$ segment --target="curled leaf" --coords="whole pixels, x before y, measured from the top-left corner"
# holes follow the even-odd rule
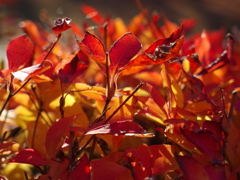
[[[226,65],[230,62],[228,56],[228,51],[225,50],[221,55],[221,56],[214,61],[208,65],[199,73],[198,72],[199,77],[200,75],[204,75],[204,74],[212,72]]]
[[[128,64],[127,67],[138,66],[143,66],[150,65],[159,64],[163,62],[167,61],[177,56],[181,48],[183,41],[183,36],[181,36],[183,26],[180,26],[176,31],[172,33],[170,37],[166,38],[161,38],[152,44],[149,48],[144,51],[137,57]]]
[[[56,26],[52,28],[53,33],[57,36],[61,33],[71,28],[71,26],[69,25],[71,21],[71,19],[66,17],[64,18],[60,18],[55,21],[54,22]]]
[[[81,57],[86,55],[81,51],[80,51],[76,54],[75,54],[70,62],[64,66],[64,68],[59,70],[59,78],[62,84],[66,84],[67,86],[71,84],[73,80],[79,76],[79,75],[83,73],[84,69],[85,71],[88,65],[84,62],[84,61],[86,57]],[[83,62],[82,60],[83,58]]]

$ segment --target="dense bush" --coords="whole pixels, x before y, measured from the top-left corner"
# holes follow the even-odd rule
[[[93,8],[83,4],[82,9],[87,18],[80,27],[68,18],[57,19],[50,33],[37,24],[28,20],[21,22],[20,26],[25,34],[11,40],[7,48],[8,68],[0,70],[1,138],[0,147],[2,179],[70,180],[87,179],[99,180],[116,179],[141,179],[234,180],[239,177],[240,163],[240,149],[238,145],[240,137],[239,110],[239,77],[240,61],[239,34],[226,35],[223,29],[211,32],[207,31],[191,34],[195,21],[191,19],[184,20],[179,26],[156,12],[151,15],[144,10],[133,18],[128,26],[119,18],[104,17]],[[44,17],[45,22],[50,26],[51,19]]]

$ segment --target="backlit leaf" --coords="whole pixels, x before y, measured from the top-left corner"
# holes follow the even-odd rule
[[[209,98],[204,85],[201,80],[195,77],[190,75],[183,70],[183,74],[184,74],[188,82],[188,83],[193,91],[197,94],[202,98],[206,100],[209,103],[214,106],[215,106],[214,102]]]
[[[90,19],[95,22],[95,23],[100,25],[102,24],[104,19],[100,13],[94,8],[88,5],[84,4],[82,5],[80,6],[82,7],[80,7],[82,11],[86,14],[86,18],[89,19]]]
[[[14,77],[15,78],[21,80],[19,81],[24,81],[28,79],[38,75],[42,73],[52,67],[52,65],[51,61],[47,60],[44,60],[42,63],[28,67],[15,72],[12,72],[12,73]]]
[[[20,36],[11,40],[8,45],[7,48],[8,67],[11,71],[16,71],[21,67],[22,67],[31,59],[33,55],[34,45],[32,41],[25,35],[21,35],[23,36]]]
[[[70,126],[77,117],[78,116],[71,116],[69,117],[63,118],[54,123],[49,129],[46,136],[46,140],[45,144],[48,155],[50,158],[55,153],[57,149],[62,137],[67,130],[68,130]]]
[[[91,134],[109,134],[116,135],[120,134],[135,133],[140,134],[145,133],[141,126],[131,120],[125,120],[123,121],[119,121],[109,124],[101,125],[93,128],[89,130],[86,134],[86,135]]]
[[[127,67],[138,66],[142,66],[159,64],[171,59],[172,58],[178,56],[179,51],[181,48],[183,42],[183,38],[181,35],[183,26],[179,26],[181,27],[174,32],[173,32],[170,37],[166,38],[161,38],[152,44],[149,48],[144,51],[138,56],[129,63],[128,63]]]
[[[64,66],[64,68],[59,70],[59,78],[62,84],[70,85],[74,79],[78,77],[79,75],[83,73],[83,71],[87,68],[87,64],[83,61],[80,58],[79,60],[79,55],[77,55],[81,53],[82,54],[83,54],[82,51],[79,51],[78,54],[75,55],[74,55],[72,59],[69,63]]]
[[[105,49],[103,44],[100,39],[99,39],[94,35],[87,31],[84,37],[84,39],[80,42],[78,42],[78,46],[79,45],[81,50],[92,59],[100,63],[105,63]]]
[[[223,160],[222,148],[220,144],[215,138],[213,135],[213,133],[208,130],[201,130],[197,132],[194,132],[190,130],[185,128],[186,129],[181,129],[183,135],[192,143],[203,153],[208,156],[211,162],[216,164],[223,163],[224,159]]]
[[[42,154],[38,151],[33,149],[25,149],[21,151],[10,161],[12,162],[19,163],[30,164],[40,166],[48,165],[49,164],[49,160]]]
[[[126,65],[129,61],[132,58],[136,55],[141,48],[141,44],[135,36],[131,33],[126,33],[115,42],[110,49],[109,53],[111,65],[110,63],[110,70],[118,69]]]

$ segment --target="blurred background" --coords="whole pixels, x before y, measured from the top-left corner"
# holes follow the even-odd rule
[[[80,4],[87,4],[97,9],[104,15],[110,15],[113,17],[121,17],[127,24],[136,15],[140,12],[139,11],[134,0],[0,0],[0,59],[5,58],[5,49],[7,44],[11,38],[18,36],[21,31],[18,25],[20,21],[28,19],[30,20],[40,22],[39,15],[42,9],[45,9],[48,13],[52,20],[62,17],[70,17],[75,23],[79,23],[83,20],[84,16],[80,9]],[[166,15],[173,22],[179,23],[181,19],[188,18],[193,18],[197,20],[197,24],[194,30],[196,31],[200,31],[204,29],[211,30],[222,28],[229,32],[240,27],[240,0],[196,0],[198,1],[190,0],[141,0],[143,7],[148,8],[151,12],[155,10]]]

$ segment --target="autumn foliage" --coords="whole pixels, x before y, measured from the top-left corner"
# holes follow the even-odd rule
[[[196,21],[190,19],[184,20],[178,25],[170,21],[163,15],[143,10],[126,25],[121,18],[106,17],[90,6],[82,5],[81,9],[86,14],[86,18],[81,25],[72,22],[70,18],[61,18],[55,21],[51,28],[52,32],[47,31],[36,23],[26,20],[19,24],[25,34],[11,40],[6,49],[8,68],[0,69],[0,157],[0,179],[77,180],[128,180],[157,179],[172,180],[176,179],[197,180],[237,180],[240,176],[240,122],[240,88],[240,57],[239,34],[228,34],[222,29],[210,32],[205,30],[199,33],[191,33]],[[52,21],[46,17],[47,24]]]

